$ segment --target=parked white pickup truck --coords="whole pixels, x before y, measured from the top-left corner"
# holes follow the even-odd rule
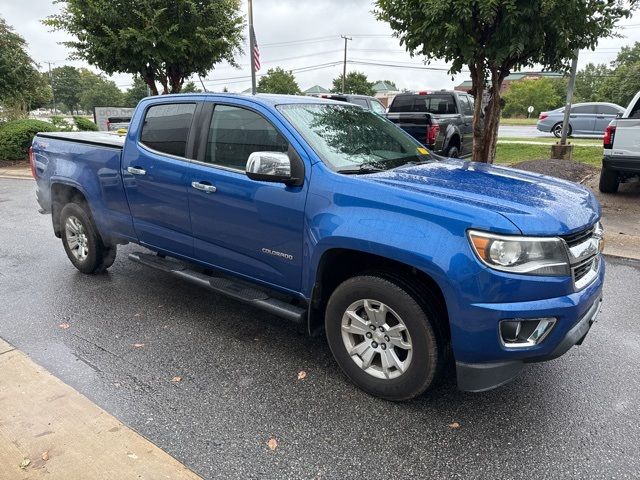
[[[599,187],[600,191],[604,193],[617,193],[619,183],[627,181],[633,178],[640,177],[640,92],[638,92],[632,100],[623,115],[610,123],[605,132],[604,139],[604,155]]]

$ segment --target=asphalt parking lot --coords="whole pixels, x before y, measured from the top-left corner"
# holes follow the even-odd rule
[[[583,344],[553,362],[530,365],[514,383],[484,394],[458,393],[452,378],[414,402],[395,404],[373,398],[356,389],[339,371],[323,338],[308,338],[276,318],[130,262],[125,255],[141,247],[123,246],[109,273],[85,277],[72,267],[51,228],[49,216],[38,215],[31,181],[0,179],[0,336],[131,427],[206,478],[587,478],[591,479],[640,478],[640,308],[640,262],[609,259],[602,313]],[[279,444],[273,452],[266,444],[272,437]],[[306,379],[298,379],[299,371],[306,371]]]

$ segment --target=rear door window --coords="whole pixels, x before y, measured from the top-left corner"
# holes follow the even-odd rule
[[[640,97],[639,97],[635,105],[630,112],[629,117],[630,118],[635,118],[633,119],[640,118]]]
[[[164,104],[151,106],[147,111],[144,120],[140,137],[140,143],[158,152],[181,157],[185,157],[188,137],[196,106],[196,103],[176,103],[174,104]]]
[[[214,111],[209,131],[206,153],[205,162],[238,170],[244,170],[250,154],[257,151],[264,151],[287,152],[288,148],[288,142],[271,123],[258,113],[248,109],[227,105],[216,105]]]
[[[615,115],[619,113],[619,110],[612,106],[604,105],[598,105],[597,108],[597,112],[598,114],[609,115]]]
[[[596,112],[596,106],[594,105],[580,105],[582,106],[578,106],[572,107],[571,112],[573,114],[595,114]]]
[[[378,114],[384,114],[385,112],[385,108],[380,102],[375,100],[371,100],[371,105],[372,111]]]
[[[367,103],[366,99],[358,98],[352,98],[351,103],[358,105],[368,110],[369,108],[368,101]]]

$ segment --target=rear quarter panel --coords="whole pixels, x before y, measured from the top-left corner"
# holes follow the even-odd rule
[[[120,167],[121,149],[64,140],[36,136],[33,143],[33,151],[35,156],[37,188],[42,191],[44,197],[50,199],[52,186],[58,183],[74,187],[80,191],[86,199],[101,235],[129,240],[135,240],[131,216],[124,192]]]

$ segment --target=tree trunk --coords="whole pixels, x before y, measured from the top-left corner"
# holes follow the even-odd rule
[[[171,88],[171,93],[180,93],[183,83],[183,78],[181,73],[178,67],[167,67],[167,74]]]
[[[151,95],[155,96],[158,95],[158,92],[154,77],[152,73],[148,72],[142,72],[142,77],[145,82],[149,88],[150,89]]]
[[[503,101],[501,97],[500,90],[504,79],[508,73],[498,69],[491,69],[491,85],[488,92],[489,99],[485,108],[482,108],[483,100],[485,76],[483,67],[476,64],[475,66],[470,65],[470,69],[472,74],[472,88],[475,99],[475,107],[473,125],[474,133],[473,156],[474,161],[486,163],[493,163],[495,159],[498,131],[503,105]]]

